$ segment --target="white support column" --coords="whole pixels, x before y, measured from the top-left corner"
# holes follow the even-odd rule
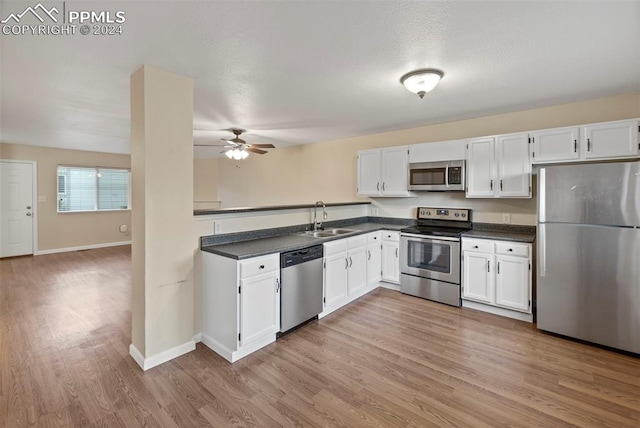
[[[132,179],[132,257],[133,279],[132,320],[132,342],[129,353],[145,370],[195,349],[193,338],[193,245],[192,241],[193,195],[193,83],[191,79],[144,65],[131,75],[131,157]]]

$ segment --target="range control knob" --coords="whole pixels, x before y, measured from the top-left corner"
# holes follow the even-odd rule
[[[463,218],[467,216],[465,215],[467,214],[463,213],[461,215]]]
[[[456,216],[454,217],[459,217],[460,215],[460,214],[456,212],[454,215]]]

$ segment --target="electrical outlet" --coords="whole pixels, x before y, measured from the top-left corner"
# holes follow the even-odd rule
[[[510,213],[503,213],[502,222],[505,223],[511,223],[511,217]]]
[[[221,222],[215,222],[214,225],[214,233],[216,234],[220,234],[222,230],[221,226]]]
[[[371,210],[371,215],[373,216],[377,216],[379,215],[379,211],[377,207],[372,207]]]

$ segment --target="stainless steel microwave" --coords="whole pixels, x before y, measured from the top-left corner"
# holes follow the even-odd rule
[[[456,160],[454,161],[427,162],[419,163],[410,163],[408,173],[408,189],[422,191],[465,191],[465,160]]]

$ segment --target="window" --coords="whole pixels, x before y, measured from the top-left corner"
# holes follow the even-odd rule
[[[107,210],[122,210],[130,208],[130,171],[126,169],[104,168],[73,167],[59,166],[57,174],[57,188],[58,212],[96,211]]]

